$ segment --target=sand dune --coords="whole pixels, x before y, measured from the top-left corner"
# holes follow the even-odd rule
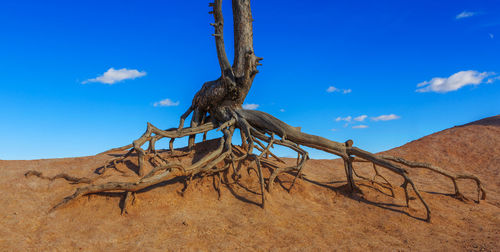
[[[339,160],[309,160],[304,172],[308,181],[299,181],[289,194],[284,188],[289,187],[292,176],[283,174],[280,178],[281,184],[268,196],[268,204],[264,210],[258,206],[260,197],[255,173],[244,173],[240,186],[222,187],[220,197],[214,188],[212,178],[196,179],[182,196],[183,183],[175,181],[151,188],[138,194],[134,205],[128,209],[128,215],[120,215],[120,194],[93,195],[81,198],[61,209],[48,213],[49,209],[60,200],[73,192],[77,185],[72,185],[63,180],[48,181],[33,177],[25,178],[24,173],[32,168],[50,176],[62,172],[78,176],[92,176],[93,172],[115,153],[107,153],[87,157],[21,161],[0,161],[0,251],[22,251],[26,250],[49,251],[83,250],[87,251],[134,250],[173,250],[188,249],[223,250],[242,249],[249,250],[288,249],[357,250],[499,250],[500,241],[500,115],[468,124],[447,129],[419,139],[386,152],[414,160],[430,162],[451,171],[473,173],[482,179],[488,194],[487,200],[477,204],[471,201],[463,202],[449,196],[454,191],[451,182],[444,177],[421,170],[410,170],[412,175],[432,210],[432,223],[426,223],[418,218],[426,216],[423,208],[416,200],[412,200],[408,209],[404,207],[403,190],[397,186],[403,181],[384,172],[394,186],[396,197],[390,197],[387,189],[367,182],[359,181],[363,196],[346,194],[343,186],[345,182],[344,169]],[[135,162],[133,158],[116,167],[123,172],[110,171],[110,176],[98,181],[124,180],[133,181],[138,179],[134,172]],[[474,183],[463,182],[466,196],[475,198]],[[213,142],[196,146],[195,156],[203,153]],[[356,169],[364,175],[371,175],[371,168],[356,164]],[[190,162],[186,157],[182,162]]]

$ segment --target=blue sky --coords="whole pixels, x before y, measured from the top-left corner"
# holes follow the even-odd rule
[[[265,59],[246,101],[247,105],[273,114],[293,126],[302,126],[303,131],[324,136],[337,141],[354,140],[355,145],[374,152],[392,148],[437,131],[500,113],[500,4],[499,0],[451,1],[422,0],[416,1],[385,0],[379,1],[253,1],[255,53]],[[179,117],[190,104],[192,97],[205,81],[218,78],[219,71],[211,28],[208,1],[30,1],[18,0],[0,2],[0,141],[0,159],[33,159],[92,155],[110,148],[126,145],[142,134],[148,121],[161,128],[177,126]],[[230,0],[224,2],[226,51],[232,59],[232,23]],[[312,158],[333,158],[327,154],[311,150]],[[286,150],[278,150],[278,154],[285,156],[293,154]]]

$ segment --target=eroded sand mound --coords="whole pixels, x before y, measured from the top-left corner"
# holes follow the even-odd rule
[[[0,161],[0,251],[45,250],[73,250],[102,251],[117,250],[240,249],[259,250],[268,249],[379,250],[497,250],[500,246],[500,115],[442,131],[404,145],[387,152],[409,159],[433,163],[449,170],[472,173],[483,179],[489,197],[480,204],[460,201],[449,196],[454,191],[451,182],[444,177],[421,170],[412,170],[412,175],[432,210],[432,224],[417,219],[426,215],[423,208],[416,200],[412,200],[409,209],[404,207],[403,191],[397,186],[403,181],[384,172],[395,187],[396,198],[391,198],[389,189],[359,181],[364,196],[347,195],[343,187],[345,183],[344,168],[338,160],[309,160],[304,172],[308,181],[299,181],[289,194],[285,191],[293,177],[289,175],[283,175],[272,194],[268,196],[266,209],[259,208],[260,198],[255,172],[248,175],[244,168],[240,185],[222,188],[220,197],[214,188],[212,178],[194,180],[182,196],[180,192],[185,185],[177,181],[160,185],[138,194],[135,203],[124,216],[120,215],[120,194],[95,195],[81,198],[64,208],[48,214],[49,209],[64,197],[74,192],[77,185],[71,185],[63,180],[49,181],[33,177],[25,178],[24,173],[32,168],[50,176],[62,172],[78,176],[93,176],[93,172],[116,153],[107,153],[89,157],[24,161]],[[117,167],[124,173],[109,171],[110,176],[96,182],[116,180],[136,181],[134,158]],[[470,181],[462,184],[468,197],[475,199],[475,187]],[[362,174],[373,176],[371,168],[356,164],[355,168]],[[210,147],[209,143],[197,147],[194,159]],[[180,160],[188,163],[191,157],[185,157]]]

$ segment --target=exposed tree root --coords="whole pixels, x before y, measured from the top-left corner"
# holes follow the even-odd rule
[[[66,174],[59,174],[53,177],[46,177],[35,171],[28,171],[25,176],[35,176],[51,180],[62,178],[74,183],[87,183],[92,185],[76,189],[75,193],[65,198],[51,209],[59,208],[84,195],[114,191],[124,192],[123,209],[127,207],[131,198],[135,196],[135,192],[173,178],[181,176],[187,178],[191,178],[195,176],[214,176],[214,184],[219,189],[221,184],[221,172],[227,172],[232,166],[234,180],[237,181],[242,160],[249,160],[255,163],[262,199],[262,207],[265,206],[265,191],[272,192],[275,180],[281,173],[295,171],[296,175],[290,188],[293,186],[308,159],[308,153],[300,147],[297,143],[329,152],[337,155],[344,159],[349,191],[360,191],[353,178],[353,174],[360,178],[376,183],[390,190],[394,197],[393,185],[378,171],[377,166],[387,169],[402,177],[404,181],[401,186],[405,192],[406,206],[410,200],[408,186],[410,185],[419,200],[426,209],[427,213],[426,220],[430,220],[430,209],[405,168],[399,167],[396,162],[412,168],[425,168],[448,177],[453,181],[456,195],[462,195],[456,182],[459,179],[473,179],[478,185],[478,201],[485,198],[486,194],[479,179],[473,175],[463,174],[456,175],[429,164],[410,161],[397,157],[382,155],[375,155],[352,146],[352,140],[342,144],[321,137],[306,134],[263,112],[238,109],[230,110],[231,118],[221,123],[215,121],[205,123],[195,127],[161,130],[148,123],[146,132],[138,139],[134,141],[129,151],[122,156],[109,161],[105,167],[111,167],[122,161],[132,153],[137,154],[140,178],[135,182],[109,182],[102,184],[94,184],[95,179],[73,177]],[[217,129],[222,132],[223,136],[220,140],[218,148],[208,153],[194,164],[187,166],[169,161],[158,154],[151,144],[146,152],[142,146],[153,139],[157,141],[163,138],[168,138],[172,139],[194,135]],[[275,165],[266,167],[273,167],[266,186],[261,163],[274,163],[266,155],[273,157],[278,162],[285,163],[270,151],[275,144],[287,147],[298,153],[296,165],[281,167]],[[368,162],[372,163],[375,174],[371,180],[357,173],[353,167],[353,162]],[[245,136],[247,149],[237,148],[230,144],[235,128],[239,128]],[[153,168],[145,175],[145,165],[147,161]],[[259,150],[260,154],[253,154],[253,147]],[[383,183],[375,181],[378,176],[382,179]],[[239,168],[234,164],[240,162]]]
[[[294,186],[296,179],[301,177],[302,169],[309,158],[307,153],[301,146],[311,147],[341,157],[344,163],[348,189],[352,192],[361,192],[354,180],[354,175],[390,189],[394,197],[393,185],[380,174],[378,168],[387,169],[404,179],[403,186],[407,207],[410,201],[408,186],[409,184],[421,203],[426,209],[426,220],[430,221],[430,209],[406,170],[401,165],[413,168],[424,168],[448,177],[452,180],[457,198],[464,198],[456,182],[460,179],[470,179],[476,182],[478,189],[478,202],[487,196],[480,181],[476,176],[465,174],[453,174],[442,169],[428,164],[410,161],[397,157],[373,154],[353,146],[352,139],[342,144],[322,137],[301,132],[300,128],[291,126],[265,112],[242,109],[242,105],[257,73],[262,58],[256,56],[253,49],[253,39],[252,16],[249,0],[233,0],[234,48],[234,63],[230,64],[225,51],[223,32],[224,19],[222,15],[221,0],[216,0],[210,6],[215,21],[212,25],[215,30],[214,34],[221,75],[218,79],[204,83],[201,89],[195,94],[191,105],[181,117],[178,128],[161,130],[149,123],[145,133],[131,144],[108,151],[129,151],[125,154],[110,160],[99,170],[96,178],[76,178],[63,173],[52,177],[47,177],[36,171],[28,171],[25,176],[34,176],[51,180],[63,178],[73,183],[88,183],[88,186],[77,188],[75,192],[54,206],[52,210],[59,208],[84,195],[115,191],[124,193],[122,213],[126,212],[128,205],[132,203],[136,192],[174,178],[181,177],[185,179],[185,192],[193,177],[213,176],[214,187],[220,192],[220,186],[238,183],[242,162],[255,162],[262,202],[260,206],[265,207],[265,192],[272,192],[275,180],[281,173],[293,171],[296,175],[288,191]],[[169,138],[170,157],[187,155],[192,151],[196,134],[202,134],[205,141],[207,132],[213,130],[221,131],[223,135],[220,139],[219,146],[189,166],[174,162],[160,156],[155,147],[156,143],[164,138]],[[132,182],[110,182],[96,185],[95,180],[111,168],[115,167],[133,154],[137,155],[139,180]],[[270,151],[274,145],[280,145],[294,150],[298,155],[296,165],[281,167],[276,163],[286,163]],[[356,173],[352,162],[372,162],[375,175],[371,180]],[[176,138],[189,137],[187,152],[177,153],[173,146]],[[232,137],[236,128],[240,130],[242,142],[241,148],[232,145]],[[263,171],[264,166],[272,170],[266,184]],[[190,127],[184,128],[185,120],[191,115]],[[375,182],[379,176],[385,183]],[[228,175],[230,168],[232,171],[231,182]],[[147,166],[152,166],[151,170],[146,174]],[[261,154],[253,154],[255,148]],[[148,148],[143,147],[147,142]],[[272,161],[269,156],[277,162]]]

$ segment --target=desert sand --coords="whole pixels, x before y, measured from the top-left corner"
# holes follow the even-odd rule
[[[293,176],[287,174],[281,175],[272,193],[267,195],[266,209],[261,209],[257,177],[252,171],[249,176],[244,168],[240,185],[222,186],[219,194],[214,188],[212,177],[193,180],[185,192],[181,193],[184,184],[177,180],[150,188],[137,194],[134,204],[128,208],[128,214],[121,215],[120,203],[122,194],[112,193],[82,197],[65,207],[49,213],[49,209],[81,185],[73,185],[62,179],[51,181],[23,175],[29,170],[38,170],[49,176],[62,172],[78,176],[93,176],[94,171],[117,153],[109,152],[87,157],[18,161],[0,160],[0,251],[117,251],[214,250],[343,250],[464,251],[498,251],[500,246],[500,115],[441,131],[385,152],[408,159],[432,163],[450,171],[476,174],[483,182],[487,191],[487,199],[477,204],[472,200],[477,199],[475,185],[470,181],[462,182],[463,191],[470,200],[464,202],[449,196],[454,192],[450,179],[424,170],[410,169],[411,175],[431,208],[432,220],[428,223],[419,219],[425,217],[425,210],[417,200],[411,200],[409,208],[404,207],[404,192],[399,186],[403,180],[383,171],[394,186],[395,197],[390,197],[390,190],[363,180],[356,180],[364,195],[346,193],[344,169],[340,160],[309,160],[304,170],[305,180],[298,180],[294,187],[288,192]],[[136,161],[133,157],[116,167],[119,171],[112,170],[95,183],[109,181],[133,181],[138,178],[134,171]],[[370,167],[355,163],[355,168],[364,175],[374,175]],[[204,152],[213,142],[196,145],[194,157]],[[189,156],[180,160],[189,163]],[[286,162],[296,162],[293,158]]]

